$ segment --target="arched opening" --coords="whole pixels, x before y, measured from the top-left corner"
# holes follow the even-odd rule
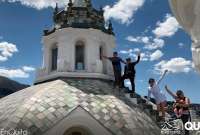
[[[78,70],[85,70],[85,46],[83,42],[82,41],[78,41],[75,46],[75,69]]]
[[[103,52],[103,48],[104,47],[100,46],[99,51],[99,56],[100,60],[104,59],[102,58]]]
[[[62,135],[91,135],[91,133],[87,130],[85,128],[79,127],[74,127],[69,129]]]
[[[107,73],[106,66],[106,60],[102,58],[102,55],[105,55],[105,46],[103,45],[102,44],[99,48],[99,57],[102,62],[103,66],[103,73],[106,74]]]
[[[51,70],[53,71],[57,70],[57,66],[58,56],[58,47],[55,47],[51,49]]]

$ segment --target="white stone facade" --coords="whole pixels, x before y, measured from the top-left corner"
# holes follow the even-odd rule
[[[44,43],[43,50],[43,67],[37,71],[36,79],[36,83],[41,82],[59,77],[81,77],[92,78],[109,79],[113,79],[112,63],[107,60],[100,58],[100,48],[102,48],[102,54],[108,56],[112,56],[113,50],[115,47],[115,38],[113,35],[107,34],[99,30],[95,29],[90,29],[70,28],[65,28],[57,30],[52,34],[43,37],[43,45]],[[83,43],[84,49],[84,70],[76,70],[75,65],[75,47],[78,42]],[[52,48],[58,48],[57,65],[57,70],[53,71],[51,70],[52,62]]]
[[[169,0],[170,4],[171,7],[174,14],[178,21],[183,27],[190,35],[192,39],[193,43],[191,48],[193,55],[193,59],[195,66],[199,72],[200,70],[200,7],[200,0]]]

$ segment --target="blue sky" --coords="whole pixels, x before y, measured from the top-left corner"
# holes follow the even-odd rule
[[[134,59],[138,51],[141,51],[143,57],[141,63],[137,67],[137,75],[136,80],[137,86],[137,92],[143,95],[147,95],[148,78],[153,77],[158,79],[160,75],[159,73],[168,68],[170,72],[163,81],[160,87],[164,90],[164,85],[167,83],[172,90],[182,89],[191,100],[196,103],[200,103],[200,74],[196,72],[192,65],[191,43],[191,39],[177,23],[170,10],[169,5],[167,0],[135,0],[134,2],[131,0],[122,0],[118,1],[114,0],[93,0],[93,5],[97,8],[103,6],[105,10],[105,17],[112,20],[114,29],[116,36],[116,41],[117,45],[116,50],[119,51],[122,58],[131,57]],[[52,15],[53,9],[50,7],[54,5],[56,0],[50,0],[49,3],[42,3],[38,0],[31,2],[27,0],[15,0],[11,3],[0,1],[0,74],[6,76],[23,83],[33,84],[35,76],[35,70],[41,66],[42,60],[42,46],[41,42],[42,32],[44,28],[51,27],[52,23]],[[61,6],[68,1],[60,1],[59,5]],[[171,100],[171,99],[168,95],[168,99]]]

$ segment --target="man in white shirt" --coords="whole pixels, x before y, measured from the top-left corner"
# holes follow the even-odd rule
[[[156,80],[152,78],[149,79],[149,83],[148,94],[148,101],[150,98],[151,94],[153,95],[156,101],[157,106],[157,110],[160,112],[161,110],[162,114],[162,118],[164,119],[165,117],[165,113],[166,101],[166,97],[162,92],[159,87],[160,82],[162,81],[168,71],[169,70],[165,70],[164,74],[163,74],[159,80],[159,81],[156,82]]]

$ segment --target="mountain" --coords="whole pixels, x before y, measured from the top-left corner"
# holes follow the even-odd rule
[[[15,81],[2,76],[0,76],[0,98],[4,97],[15,92],[23,89],[29,87],[29,85],[21,84]]]

